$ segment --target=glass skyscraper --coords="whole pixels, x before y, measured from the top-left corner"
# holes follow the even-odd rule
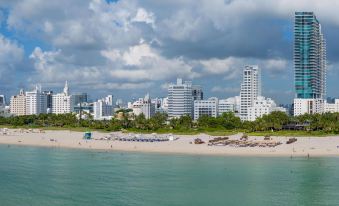
[[[307,99],[324,99],[326,94],[326,44],[321,30],[321,26],[319,22],[313,12],[295,12],[294,39],[294,56],[295,78],[295,86],[296,98]]]

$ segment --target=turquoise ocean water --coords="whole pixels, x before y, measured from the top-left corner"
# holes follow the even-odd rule
[[[0,146],[0,206],[62,206],[66,205],[79,206],[106,206],[110,205],[125,206],[139,205],[146,206],[170,206],[181,205],[198,206],[237,205],[241,206],[252,205],[259,206],[290,205],[339,205],[339,158],[298,158],[294,159],[278,157],[272,158],[219,157],[205,156],[173,155],[109,152],[12,146]]]

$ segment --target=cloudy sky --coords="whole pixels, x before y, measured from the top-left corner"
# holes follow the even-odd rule
[[[148,91],[152,97],[167,95],[166,85],[179,77],[190,80],[203,86],[206,98],[213,96],[224,98],[238,94],[241,80],[241,69],[248,64],[258,64],[262,70],[263,92],[265,96],[274,98],[278,103],[290,103],[293,97],[293,16],[295,11],[314,11],[322,25],[327,44],[328,68],[328,96],[339,96],[337,79],[339,78],[339,11],[339,0],[160,0],[122,0],[118,1],[98,0],[60,0],[56,1],[36,0],[0,0],[0,92],[9,96],[17,93],[20,88],[32,89],[34,84],[41,83],[44,89],[51,89],[57,92],[61,91],[65,80],[69,81],[72,92],[88,92],[93,99],[109,94],[127,100],[143,96]]]

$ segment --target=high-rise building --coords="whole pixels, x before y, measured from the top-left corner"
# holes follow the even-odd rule
[[[259,68],[259,67],[255,65],[253,66],[245,66],[244,70],[243,71],[243,80],[241,85],[240,96],[240,117],[242,121],[247,120],[248,114],[248,108],[252,106],[253,106],[254,101],[256,100],[258,96],[261,96],[261,80]]]
[[[43,91],[43,94],[45,94],[47,99],[47,113],[51,113],[52,111],[52,101],[53,91]]]
[[[112,118],[113,114],[114,107],[113,104],[113,95],[108,95],[108,96],[93,103],[93,115],[95,120],[104,120],[104,119],[108,120]]]
[[[62,93],[54,94],[52,97],[52,113],[57,114],[62,114],[71,113],[73,110],[73,106],[72,97],[69,93],[69,91],[68,82],[66,81],[64,89]]]
[[[202,87],[199,85],[192,85],[192,93],[193,101],[198,100],[203,100],[203,94]]]
[[[194,103],[194,120],[197,120],[202,116],[217,117],[218,115],[218,104],[219,102],[217,98],[213,97],[206,100],[195,100]]]
[[[88,102],[88,97],[87,93],[72,93],[73,102],[74,106],[78,106],[81,102],[82,103]]]
[[[144,98],[140,98],[132,103],[129,103],[128,109],[132,109],[133,113],[135,116],[139,116],[140,114],[144,114],[145,118],[148,119],[155,115],[156,111],[156,107],[155,103],[151,101],[149,94],[146,94]]]
[[[313,12],[295,12],[294,39],[294,56],[295,78],[295,86],[296,98],[307,99],[324,99],[326,92],[326,45],[324,37],[321,30],[321,25],[316,17]]]
[[[193,109],[192,85],[191,81],[187,81],[183,82],[183,80],[179,78],[178,78],[176,84],[169,84],[168,89],[168,112],[169,118],[177,118],[184,115],[188,115],[192,117]]]
[[[295,91],[296,93],[294,101],[294,116],[306,113],[323,113],[324,101],[326,94],[326,43],[321,28],[320,24],[313,12],[295,12],[294,41],[294,56],[295,78]]]
[[[34,115],[43,114],[47,113],[47,97],[41,90],[41,86],[39,86],[37,85],[35,89],[36,90],[26,92],[26,115]]]
[[[144,98],[143,103],[141,109],[142,113],[144,114],[146,119],[148,119],[152,117],[153,115],[154,117],[155,111],[155,104],[151,102],[150,96],[148,93]]]
[[[10,102],[10,113],[14,115],[19,116],[26,115],[26,97],[24,91],[21,89],[19,94],[11,97]]]

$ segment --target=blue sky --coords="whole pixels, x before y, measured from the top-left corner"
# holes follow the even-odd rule
[[[327,44],[328,66],[328,96],[339,97],[336,87],[336,83],[339,76],[338,63],[339,43],[336,38],[339,34],[339,15],[335,8],[339,7],[339,1],[327,0],[320,1],[316,0],[189,0],[184,1],[176,0],[122,0],[118,1],[102,0],[63,0],[55,1],[33,0],[1,0],[0,5],[0,79],[1,83],[0,92],[8,96],[16,94],[21,87],[29,91],[36,84],[40,84],[47,90],[62,91],[63,83],[68,80],[72,92],[88,92],[93,99],[110,94],[125,100],[141,97],[148,92],[154,97],[167,96],[166,85],[170,82],[174,82],[178,76],[203,86],[205,97],[227,98],[239,94],[242,68],[248,64],[258,64],[262,71],[263,95],[275,99],[277,103],[291,103],[294,96],[293,87],[293,15],[295,11],[314,11],[322,25]]]

